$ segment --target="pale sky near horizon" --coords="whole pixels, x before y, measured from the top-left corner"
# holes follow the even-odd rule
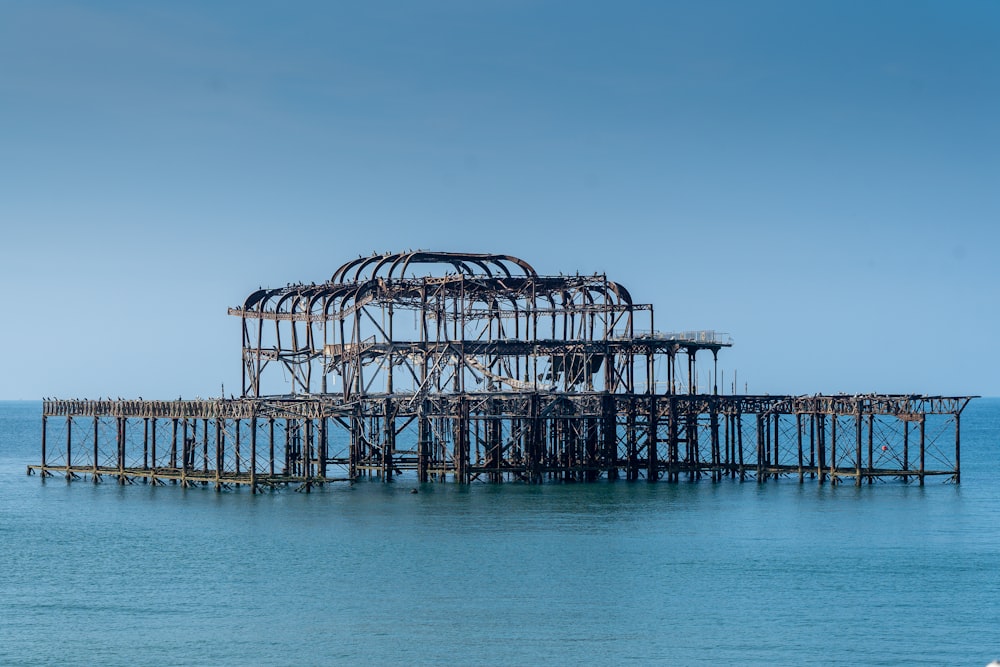
[[[258,286],[326,280],[340,263],[364,253],[414,248],[515,254],[546,274],[604,272],[629,288],[637,301],[655,304],[658,330],[714,329],[732,334],[736,345],[719,357],[728,380],[738,370],[740,388],[759,393],[880,392],[1000,396],[1000,2],[867,2],[553,2],[522,0],[391,2],[10,1],[0,5],[0,235],[0,283],[8,295],[0,329],[0,399],[206,396],[240,391],[240,322],[225,313]]]

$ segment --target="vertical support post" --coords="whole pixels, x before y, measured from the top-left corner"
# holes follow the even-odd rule
[[[157,465],[157,443],[156,418],[154,417],[151,422],[151,464],[152,462],[151,471],[151,476],[150,478],[151,482],[155,482],[155,477]]]
[[[224,463],[224,459],[222,435],[222,424],[220,418],[216,417],[214,421],[215,423],[215,492],[221,492],[221,477]]]
[[[712,480],[717,481],[721,480],[722,476],[720,451],[719,444],[719,435],[718,408],[716,399],[713,397],[709,404],[710,416],[711,460],[712,458]],[[717,395],[717,391],[712,393]]]
[[[821,485],[825,483],[827,477],[826,470],[826,439],[825,416],[821,413],[816,413],[814,417],[816,424],[816,440],[817,458],[816,462],[817,466],[817,474]]]
[[[562,471],[562,477],[565,482],[573,480],[572,461],[575,451],[575,439],[573,436],[573,425],[570,417],[558,418],[554,423],[557,425],[559,437],[555,440],[556,447],[559,448]]]
[[[67,419],[66,426],[67,424],[66,447],[65,476],[67,481],[71,481],[72,477],[71,465],[72,461],[72,416],[67,415]]]
[[[241,419],[234,419],[234,426],[235,439],[234,444],[234,458],[235,472],[237,476],[241,473],[241,436],[240,432],[241,428]]]
[[[117,456],[118,460],[119,484],[125,484],[125,455],[127,431],[127,418],[123,417],[118,417],[118,429],[119,433],[118,442],[118,451]]]
[[[584,421],[585,427],[585,477],[586,481],[591,482],[598,481],[600,474],[600,452],[599,448],[600,436],[600,427],[598,419],[588,418]]]
[[[736,445],[738,449],[738,456],[739,474],[741,482],[745,480],[745,467],[743,443],[742,420],[742,413],[739,408],[735,416],[736,434]]]
[[[188,432],[189,420],[185,417],[183,423],[182,432],[181,461],[180,465],[181,475],[181,482],[182,488],[187,488],[188,484],[187,479],[187,474],[189,469],[193,465],[195,437],[189,436]],[[170,459],[170,466],[176,473],[177,463],[177,445],[178,423],[174,417],[172,431],[172,445]],[[193,426],[195,430],[197,427],[197,420],[193,420]],[[176,479],[171,481],[176,484]]]
[[[923,487],[925,480],[925,423],[926,415],[922,413],[919,420],[919,485]]]
[[[177,469],[177,449],[178,421],[175,416],[172,420],[172,434],[171,445],[169,455],[169,467],[173,469]],[[184,447],[182,451],[182,469],[186,468],[187,460],[187,451],[188,433],[187,435],[188,421],[185,417],[183,427],[183,439]]]
[[[909,445],[909,420],[903,416],[903,455],[902,468],[904,473],[902,478],[904,482],[908,482],[908,476],[905,474],[909,467],[909,459],[908,455]]]
[[[796,420],[797,446],[797,471],[800,484],[804,483],[803,452],[802,414],[796,410],[795,416]]]
[[[304,479],[304,489],[307,494],[311,492],[313,472],[312,460],[313,454],[313,445],[314,433],[313,422],[311,418],[305,417],[304,422],[299,461]]]
[[[148,469],[149,439],[149,418],[144,416],[143,421],[143,468],[144,470]]]
[[[275,420],[272,416],[268,418],[269,438],[269,453],[268,455],[269,461],[268,471],[270,479],[275,477]]]
[[[647,452],[647,482],[656,482],[659,476],[658,463],[657,432],[657,419],[656,398],[655,394],[650,393],[647,403],[647,444],[646,448]],[[651,353],[648,358],[652,359]]]
[[[960,458],[961,454],[960,439],[960,412],[954,413],[955,425],[955,472],[953,478],[956,484],[961,482],[961,473]]]
[[[868,464],[867,469],[869,474],[867,480],[869,484],[873,484],[873,477],[871,473],[873,468],[873,442],[874,414],[869,412],[868,419],[868,436],[867,440],[868,446]]]
[[[809,440],[810,444],[809,463],[811,478],[815,478],[816,476],[815,471],[817,463],[816,462],[816,416],[814,412],[813,414],[810,414],[809,425]]]
[[[773,433],[773,455],[771,463],[774,471],[774,480],[779,478],[780,463],[779,444],[780,422],[780,414],[776,411],[774,411],[772,416],[774,424]]]
[[[207,476],[209,469],[208,441],[209,437],[208,418],[203,418],[202,422],[203,426],[202,446],[203,472]],[[203,484],[207,483],[206,480]]]
[[[393,458],[395,446],[395,420],[393,410],[392,398],[386,397],[383,403],[384,427],[382,464],[383,480],[387,482],[392,480],[393,474]]]
[[[668,481],[675,482],[679,482],[679,432],[677,402],[677,397],[672,392],[669,399],[668,428]]]
[[[733,473],[732,439],[731,434],[732,419],[728,412],[723,415],[725,452],[724,471],[721,477],[725,477],[727,473],[731,478]]]
[[[718,355],[718,348],[712,348],[713,360],[713,395],[718,395],[718,365],[717,361]]]
[[[764,443],[766,429],[765,428],[763,415],[757,413],[756,418],[756,439],[757,443],[756,462],[756,481],[761,484],[764,480],[763,470],[765,451],[765,441]]]
[[[349,466],[349,476],[351,480],[355,480],[357,473],[357,468],[360,457],[360,436],[362,425],[360,414],[360,405],[356,405],[352,413],[351,420],[350,443]]]
[[[687,452],[687,456],[690,466],[689,479],[701,479],[701,467],[700,448],[698,428],[698,410],[689,405],[685,415],[685,421]]]
[[[181,445],[181,486],[187,487],[187,474],[194,469],[194,457],[197,450],[195,446],[198,442],[198,419],[193,419],[189,420],[186,416],[184,419],[184,428],[181,434],[183,441]],[[191,421],[191,429],[195,432],[191,435],[188,435],[188,421]],[[173,467],[177,468],[177,462],[175,459]]]
[[[635,400],[634,396],[628,396],[628,400],[626,420],[626,481],[634,481],[638,479],[638,471],[636,427],[636,417]]]
[[[459,396],[456,423],[457,430],[454,440],[456,448],[456,474],[460,483],[469,483],[470,479],[469,469],[470,465],[469,416],[468,402],[464,396]]]
[[[646,351],[646,377],[647,391],[646,393],[651,395],[655,394],[655,358],[653,352],[652,346],[647,346]]]
[[[257,486],[256,470],[257,452],[257,419],[254,415],[250,420],[251,452],[249,466],[249,473],[251,490],[252,494],[258,493]],[[325,373],[324,375],[324,382],[325,380]]]
[[[492,483],[499,483],[501,479],[499,471],[501,467],[500,456],[500,425],[497,413],[497,402],[491,398],[486,401],[487,406],[483,434],[485,438],[485,459],[480,458],[480,421],[476,421],[475,431],[476,449],[476,460],[489,469],[488,478]]]
[[[835,484],[838,482],[837,471],[837,429],[839,416],[835,410],[831,415],[831,429],[830,448],[829,475],[831,484]]]
[[[860,488],[862,481],[862,432],[863,428],[862,421],[862,405],[860,400],[857,400],[856,411],[856,450],[855,454],[856,458],[856,475],[855,486]]]
[[[47,415],[43,414],[42,417],[41,444],[41,462],[42,468],[41,475],[43,478],[46,474],[47,458]]]
[[[430,430],[426,415],[427,409],[427,405],[426,400],[422,400],[418,408],[418,414],[417,418],[418,426],[417,460],[418,482],[425,483],[429,481],[428,464],[428,457]]]
[[[291,457],[292,449],[292,438],[293,420],[286,418],[285,423],[284,453],[282,474],[289,477],[295,476],[292,467],[292,461]]]
[[[93,418],[93,459],[92,482],[97,484],[99,477],[99,417],[95,414]]]
[[[690,348],[686,348],[686,353],[688,360],[688,394],[697,394],[696,369],[696,361],[695,363],[696,352]]]
[[[327,461],[329,453],[328,436],[328,421],[326,416],[319,417],[319,437],[317,445],[317,456],[318,474],[323,481],[327,476]]]
[[[601,397],[602,405],[602,420],[604,459],[608,480],[617,480],[619,476],[617,442],[617,418],[614,394],[606,393]],[[533,419],[537,419],[537,395],[533,394],[532,399]]]
[[[667,386],[666,393],[673,396],[675,392],[675,354],[676,350],[673,346],[668,349],[667,355]],[[605,366],[608,370],[612,368],[609,357]]]

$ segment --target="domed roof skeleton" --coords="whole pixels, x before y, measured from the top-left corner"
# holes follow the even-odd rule
[[[243,320],[244,395],[261,395],[260,376],[270,361],[279,361],[292,380],[292,393],[313,393],[312,375],[321,375],[320,392],[327,393],[327,375],[339,376],[345,398],[368,393],[378,375],[384,376],[383,392],[400,391],[393,379],[393,367],[408,362],[414,392],[425,388],[428,367],[445,368],[453,391],[466,391],[466,378],[486,383],[489,391],[498,383],[519,391],[538,387],[537,380],[561,380],[561,390],[594,390],[596,378],[606,391],[633,391],[636,355],[669,354],[671,361],[676,350],[711,349],[714,353],[729,342],[710,339],[691,348],[681,341],[664,342],[653,337],[652,306],[634,303],[627,288],[602,276],[541,276],[524,260],[508,255],[416,251],[359,257],[340,266],[326,283],[297,284],[252,292],[241,307],[229,311]],[[636,313],[648,313],[648,325],[638,329],[649,332],[640,341],[636,336]],[[412,328],[400,327],[399,311],[415,310]],[[376,366],[368,383],[361,380],[365,366]],[[264,329],[264,320],[275,321],[273,334]]]

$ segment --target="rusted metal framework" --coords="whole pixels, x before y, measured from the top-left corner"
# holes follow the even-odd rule
[[[692,372],[698,351],[710,351],[716,361],[719,349],[731,345],[729,338],[710,331],[660,335],[654,331],[652,305],[634,303],[628,290],[604,276],[541,276],[525,261],[505,255],[412,252],[360,258],[342,265],[326,283],[257,290],[239,307],[228,311],[243,321],[243,396],[262,396],[266,371],[277,366],[290,383],[292,394],[337,393],[346,401],[377,395],[407,394],[416,402],[423,396],[471,392],[601,391],[611,393],[653,393],[657,369],[666,372],[664,393],[675,393],[677,353],[685,352]]]
[[[331,481],[413,474],[421,482],[451,478],[459,481],[644,479],[649,480],[797,477],[836,482],[848,477],[856,484],[887,478],[923,481],[934,474],[960,480],[960,416],[970,397],[888,396],[771,396],[719,395],[717,379],[718,351],[732,344],[728,336],[710,331],[662,333],[655,330],[652,305],[635,303],[627,289],[603,275],[541,276],[525,261],[506,255],[411,252],[358,258],[341,266],[326,283],[257,290],[229,313],[242,319],[242,397],[189,401],[46,400],[43,410],[42,463],[28,470],[65,476],[215,485],[247,484],[253,489],[292,483],[305,490]],[[705,390],[698,386],[697,353],[711,354],[712,365]]]

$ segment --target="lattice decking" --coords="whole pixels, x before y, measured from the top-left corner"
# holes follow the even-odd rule
[[[212,400],[45,400],[43,410],[42,461],[28,472],[103,479],[260,488],[290,484],[306,490],[328,482],[412,474],[418,481],[540,481],[655,480],[792,477],[860,483],[888,477],[922,482],[930,475],[960,481],[960,416],[971,397],[887,395],[779,396],[719,395],[716,369],[719,350],[732,345],[729,336],[710,331],[656,332],[652,305],[634,303],[628,290],[602,276],[539,276],[525,261],[507,256],[417,252],[379,255],[347,262],[325,283],[256,291],[230,312],[242,321],[242,396]],[[700,389],[697,353],[711,353],[712,367]],[[288,378],[279,394],[265,391],[278,378]]]

